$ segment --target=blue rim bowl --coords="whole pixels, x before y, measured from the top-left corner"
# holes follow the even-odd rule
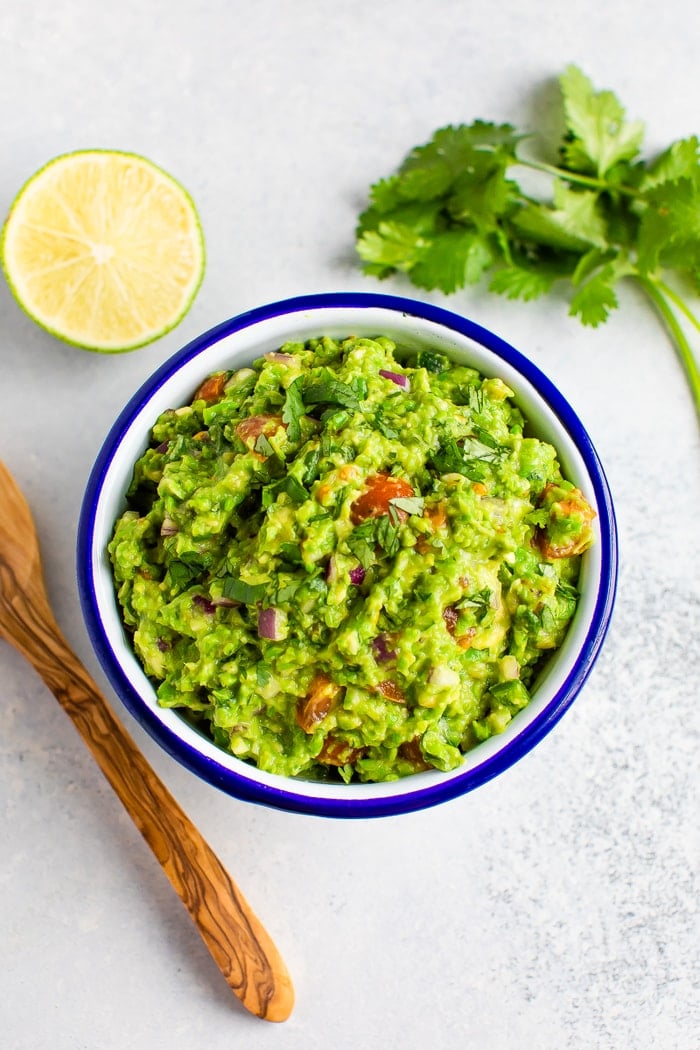
[[[531,750],[554,726],[580,692],[602,647],[613,609],[617,577],[617,534],[611,494],[599,459],[584,426],[560,392],[528,358],[485,328],[443,308],[406,298],[378,294],[343,292],[311,295],[275,302],[239,315],[202,334],[170,358],[135,393],[109,431],[89,477],[79,519],[77,553],[79,595],[88,633],[108,680],[130,713],[171,756],[204,780],[236,798],[291,811],[333,817],[360,818],[391,815],[423,809],[467,793],[510,767]],[[583,557],[578,608],[563,644],[540,675],[529,704],[500,735],[491,738],[468,753],[458,770],[421,772],[392,783],[337,785],[271,775],[228,755],[172,709],[159,708],[154,690],[136,659],[120,619],[106,548],[115,520],[123,509],[134,463],[147,446],[150,430],[160,412],[186,403],[203,378],[213,371],[244,365],[287,341],[323,335],[387,335],[407,350],[428,346],[507,382],[535,433],[555,446],[564,470],[596,509],[596,543]]]

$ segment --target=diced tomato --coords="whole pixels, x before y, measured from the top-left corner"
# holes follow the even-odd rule
[[[262,459],[267,458],[258,452],[255,447],[258,439],[262,434],[268,437],[277,432],[284,424],[281,416],[257,415],[242,420],[235,428],[236,433],[247,447]]]
[[[358,524],[367,519],[389,514],[390,508],[390,501],[397,498],[409,498],[414,496],[414,488],[404,479],[383,473],[378,473],[367,478],[365,491],[356,498],[351,507],[351,519],[354,524]],[[394,507],[393,509],[398,521],[404,522],[409,516],[405,510]]]
[[[461,648],[465,650],[470,648],[476,633],[476,627],[472,626],[463,634],[456,638],[457,645]]]
[[[443,611],[443,620],[449,634],[454,637],[457,644],[460,648],[466,649],[470,647],[476,632],[476,628],[472,626],[467,629],[463,634],[456,636],[456,627],[459,617],[459,611],[453,606],[447,606]]]
[[[397,703],[405,703],[405,696],[402,690],[398,684],[391,680],[386,680],[378,683],[377,688],[384,698]]]
[[[194,400],[203,400],[210,404],[212,404],[220,400],[224,393],[226,378],[226,373],[220,373],[211,376],[204,381],[195,395]]]
[[[446,512],[443,504],[438,504],[434,506],[425,508],[423,516],[428,520],[433,530],[437,530],[446,523]]]
[[[571,557],[583,553],[590,545],[592,540],[591,524],[597,515],[578,488],[573,488],[563,495],[561,489],[550,482],[543,491],[540,504],[549,510],[549,520],[544,529],[540,529],[537,536],[537,542],[543,556],[548,559],[557,559]],[[571,530],[570,535],[562,525],[568,519],[572,520],[578,527]],[[564,498],[557,498],[561,493]]]
[[[328,497],[339,488],[339,482],[345,482],[349,480],[353,480],[360,475],[360,470],[354,463],[348,463],[327,474],[327,480],[317,486],[315,493],[315,498],[323,505]]]
[[[416,737],[408,742],[402,743],[399,747],[398,751],[400,756],[411,763],[416,771],[420,771],[432,768],[425,760],[420,745],[420,737]]]
[[[322,763],[337,766],[342,766],[353,763],[363,755],[363,749],[353,747],[346,742],[329,735],[325,740],[317,760]]]
[[[312,733],[316,725],[325,718],[342,692],[342,687],[335,683],[325,675],[319,674],[312,681],[306,696],[299,701],[295,714],[297,724],[307,733]]]

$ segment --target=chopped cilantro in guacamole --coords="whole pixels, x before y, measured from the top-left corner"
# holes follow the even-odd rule
[[[290,343],[245,368],[205,378],[189,405],[166,411],[154,424],[150,446],[136,463],[124,513],[117,522],[109,550],[125,627],[163,706],[179,708],[230,753],[278,775],[385,781],[427,769],[452,770],[466,751],[504,728],[530,700],[530,689],[544,661],[560,645],[576,607],[580,557],[592,541],[592,510],[579,490],[562,476],[555,448],[531,435],[507,385],[428,349],[408,357],[386,337]]]

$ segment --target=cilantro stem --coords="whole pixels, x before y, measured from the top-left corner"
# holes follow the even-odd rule
[[[697,328],[698,321],[679,297],[656,278],[636,276],[636,278],[664,320],[675,342],[677,350],[690,385],[697,413],[700,418],[700,370],[694,356],[692,349],[678,320],[669,304],[667,295]]]
[[[700,322],[691,311],[683,299],[664,282],[657,278],[656,283],[667,299],[671,299],[672,301],[694,327],[700,332]]]
[[[636,189],[623,185],[613,184],[603,179],[585,175],[542,162],[518,158],[516,164],[548,174],[559,179],[591,188],[600,191],[616,192],[631,197],[639,197],[640,193]]]

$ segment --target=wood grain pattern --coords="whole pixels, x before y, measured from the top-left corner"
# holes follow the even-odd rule
[[[7,469],[0,461],[0,634],[28,659],[74,723],[90,751],[157,858],[188,911],[232,991],[252,1014],[270,1021],[284,1021],[290,1014],[294,999],[292,983],[278,951],[239,890],[205,840],[145,760],[66,641],[55,620],[45,592],[39,547],[29,508]]]

